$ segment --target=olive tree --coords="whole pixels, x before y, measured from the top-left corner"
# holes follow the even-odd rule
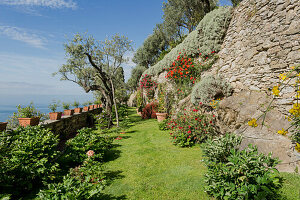
[[[128,51],[132,51],[131,41],[129,41],[127,37],[116,34],[110,38],[107,38],[103,41],[98,41],[93,38],[95,37],[84,34],[75,34],[73,39],[64,44],[66,57],[66,64],[63,64],[55,74],[59,74],[61,76],[61,80],[65,80],[73,82],[82,87],[87,93],[91,91],[99,91],[105,100],[106,111],[107,111],[109,118],[109,128],[112,124],[112,106],[115,106],[117,125],[119,125],[118,113],[117,108],[115,90],[116,92],[117,73],[119,68],[121,68],[123,64],[127,62],[127,59],[125,55]]]

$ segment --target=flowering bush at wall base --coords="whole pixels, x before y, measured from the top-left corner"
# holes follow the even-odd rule
[[[197,143],[201,143],[202,142],[210,136],[212,136],[218,134],[216,129],[214,125],[215,119],[214,121],[214,116],[206,115],[202,114],[199,110],[195,109],[192,111],[185,111],[181,113],[178,113],[177,117],[176,119],[172,119],[168,124],[168,125],[171,130],[171,131],[170,135],[172,139],[174,144],[183,147],[191,146]]]

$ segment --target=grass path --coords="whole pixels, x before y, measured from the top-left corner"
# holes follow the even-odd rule
[[[132,127],[123,135],[123,139],[115,142],[120,146],[116,148],[117,154],[120,153],[115,159],[110,161],[105,164],[105,168],[113,179],[106,188],[104,192],[120,199],[147,199],[164,200],[168,199],[177,200],[209,199],[204,190],[204,186],[203,175],[205,171],[205,167],[201,160],[201,151],[200,147],[186,148],[180,148],[171,144],[169,137],[168,132],[159,130],[157,120],[152,119],[144,121],[135,122],[136,125]]]
[[[107,199],[154,200],[196,200],[212,199],[204,191],[204,174],[206,169],[202,159],[202,153],[200,147],[196,146],[192,148],[182,148],[172,145],[167,131],[159,131],[157,120],[153,119],[149,120],[141,120],[139,116],[135,115],[135,110],[131,109],[131,118],[134,122],[134,126],[127,130],[125,135],[116,134],[115,136],[120,136],[124,138],[120,140],[115,140],[116,147],[109,156],[111,160],[104,164],[108,179],[108,185],[105,189],[104,192]],[[281,173],[285,179],[283,187],[281,190],[285,197],[292,200],[296,199],[300,199],[300,176],[288,173]]]

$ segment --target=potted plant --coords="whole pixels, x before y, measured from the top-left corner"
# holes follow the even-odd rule
[[[88,107],[89,103],[90,102],[85,102],[81,105],[85,106],[83,108],[84,113],[85,112],[89,111],[89,105]]]
[[[64,115],[67,116],[72,116],[74,112],[74,110],[72,109],[70,109],[70,103],[67,103],[63,102],[62,105],[64,109]]]
[[[9,122],[0,122],[0,131],[4,131],[5,130],[8,123]]]
[[[41,113],[35,109],[32,102],[31,102],[29,106],[25,107],[22,108],[21,105],[18,105],[17,108],[18,109],[17,116],[19,121],[19,125],[24,127],[29,126],[34,126],[39,124],[39,120],[40,120]]]
[[[158,112],[156,114],[158,122],[160,122],[166,119],[167,117],[165,102],[165,93],[162,86],[160,85],[159,84],[158,92],[158,96],[159,100],[158,105]]]
[[[51,105],[50,103],[48,107],[52,112],[49,113],[49,116],[50,120],[60,120],[62,115],[62,112],[56,112],[56,111],[59,106],[58,104],[59,102],[56,103],[56,102],[54,99]]]
[[[81,113],[82,112],[82,108],[78,106],[81,104],[77,101],[74,101],[73,105],[74,107],[74,113]]]
[[[89,110],[93,110],[94,109],[93,102],[89,101],[88,100]]]

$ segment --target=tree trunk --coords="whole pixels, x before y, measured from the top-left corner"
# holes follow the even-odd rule
[[[112,89],[113,102],[115,107],[115,111],[116,117],[117,127],[119,127],[119,119],[117,105],[115,97],[115,92],[114,85],[112,79],[110,79],[110,81]]]

